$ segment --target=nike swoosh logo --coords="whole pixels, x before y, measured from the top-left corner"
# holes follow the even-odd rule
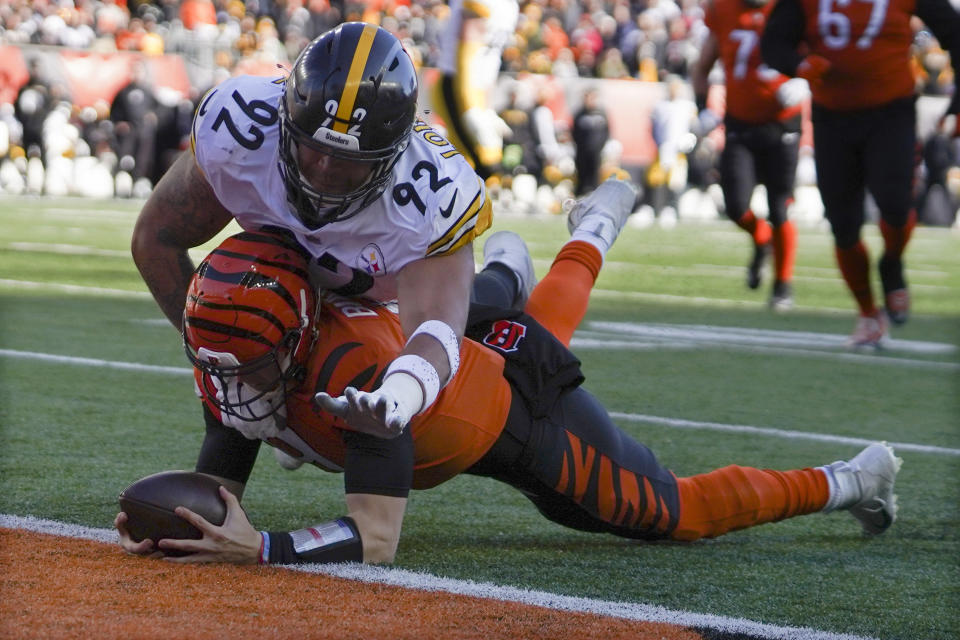
[[[449,218],[451,214],[454,207],[458,192],[456,189],[447,207],[441,208],[440,213],[443,218]]]
[[[215,90],[211,91],[207,97],[203,101],[198,110],[198,114],[202,116],[206,114],[208,105],[213,96],[217,92],[216,88]]]

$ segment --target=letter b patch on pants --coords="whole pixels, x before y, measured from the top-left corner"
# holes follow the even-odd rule
[[[488,346],[503,352],[513,352],[517,350],[527,331],[526,325],[516,322],[508,320],[497,320],[492,325],[492,329],[483,339],[483,343]]]

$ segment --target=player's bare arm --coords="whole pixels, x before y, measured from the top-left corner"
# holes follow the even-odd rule
[[[200,245],[213,237],[228,224],[233,217],[218,201],[195,161],[193,153],[182,153],[160,181],[142,209],[133,232],[131,246],[133,258],[145,282],[165,315],[174,327],[181,329],[184,299],[194,268],[188,254],[188,249]]]
[[[408,337],[427,320],[439,320],[452,328],[459,343],[462,339],[469,308],[469,293],[474,275],[474,264],[472,242],[449,255],[421,259],[405,266],[398,275],[400,318],[404,333]],[[413,354],[421,356],[435,367],[441,381],[447,381],[450,373],[450,366],[446,351],[438,341],[426,335],[416,335],[405,347],[401,354]]]
[[[317,393],[316,400],[323,409],[344,419],[354,430],[383,438],[395,438],[401,434],[411,418],[431,406],[442,388],[452,379],[459,364],[459,352],[469,307],[469,292],[474,275],[473,246],[468,244],[451,254],[421,259],[408,264],[398,273],[399,306],[401,324],[408,341],[399,355],[388,368],[382,386],[373,392],[362,392],[348,386],[343,396],[333,397],[325,392]]]
[[[227,516],[222,526],[217,526],[190,510],[179,506],[175,512],[203,532],[202,539],[164,539],[157,544],[161,550],[185,552],[189,555],[165,557],[166,561],[183,564],[218,563],[243,564],[256,564],[261,562],[263,536],[250,522],[236,496],[222,486],[219,493],[227,506]],[[348,494],[346,498],[350,517],[354,520],[362,542],[364,563],[392,563],[395,556],[407,500],[402,498],[368,494]],[[129,552],[143,555],[150,550],[147,541],[135,544],[126,538],[119,515],[117,525],[121,535],[121,546]],[[162,552],[153,552],[150,557],[159,557]]]
[[[392,563],[395,557],[400,535],[407,502],[407,498],[370,494],[351,493],[346,495],[348,515],[353,518],[360,532],[363,548],[363,563]]]

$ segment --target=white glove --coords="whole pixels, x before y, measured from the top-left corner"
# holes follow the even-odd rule
[[[797,106],[809,98],[811,94],[807,80],[797,77],[788,80],[779,86],[776,92],[776,98],[781,105],[786,108]]]
[[[279,435],[280,431],[286,428],[286,409],[285,400],[280,390],[272,391],[253,401],[248,400],[261,392],[237,381],[229,382],[225,391],[219,378],[211,376],[214,386],[217,390],[216,398],[219,406],[230,405],[232,412],[221,411],[220,420],[224,425],[238,430],[247,438],[253,440],[260,439],[265,440]]]
[[[400,435],[413,416],[422,407],[423,395],[420,385],[413,376],[405,373],[395,373],[386,377],[381,387],[373,392],[359,391],[352,387],[347,387],[342,396],[333,397],[325,392],[319,392],[313,397],[320,407],[330,413],[343,419],[352,428],[358,431],[386,439],[391,439]]]

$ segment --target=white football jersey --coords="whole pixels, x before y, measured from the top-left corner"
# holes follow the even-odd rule
[[[392,179],[381,196],[355,216],[312,230],[302,223],[289,203],[280,170],[278,108],[284,92],[284,80],[242,75],[222,82],[205,96],[194,119],[191,142],[197,162],[219,200],[247,231],[270,225],[288,229],[315,258],[312,266],[319,285],[349,295],[360,295],[386,300],[396,297],[396,274],[410,261],[452,253],[480,235],[491,224],[491,209],[482,180],[453,146],[422,121],[416,122],[409,144],[394,167]]]

